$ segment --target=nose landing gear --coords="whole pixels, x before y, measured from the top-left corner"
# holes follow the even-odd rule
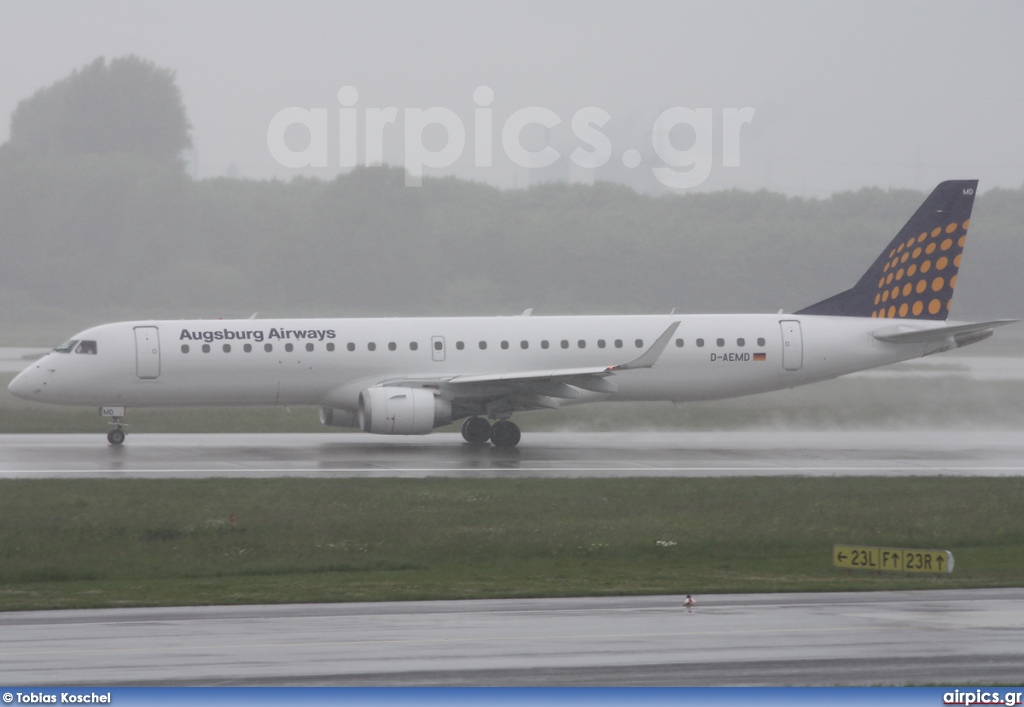
[[[123,419],[126,409],[125,407],[115,406],[105,406],[100,408],[100,412],[101,416],[111,418],[110,424],[113,428],[108,432],[107,437],[108,443],[114,446],[122,445],[127,434],[124,429],[127,425],[123,424]]]
[[[120,445],[125,441],[126,434],[123,428],[119,423],[117,426],[110,430],[107,435],[107,439],[110,444],[115,446]]]

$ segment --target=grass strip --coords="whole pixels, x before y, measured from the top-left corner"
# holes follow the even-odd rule
[[[0,610],[91,607],[645,594],[847,590],[1019,586],[1024,582],[1024,479],[914,478],[782,478],[698,479],[57,479],[0,481]],[[831,547],[835,543],[952,550],[956,571],[948,576],[883,575],[832,568]]]

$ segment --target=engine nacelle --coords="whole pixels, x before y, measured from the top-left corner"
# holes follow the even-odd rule
[[[358,423],[355,413],[328,407],[321,406],[319,412],[320,421],[323,425],[335,427],[350,428],[358,427]]]
[[[375,386],[362,391],[359,396],[359,426],[363,431],[379,434],[427,434],[435,428],[450,423],[452,419],[451,403],[430,390],[418,388]]]

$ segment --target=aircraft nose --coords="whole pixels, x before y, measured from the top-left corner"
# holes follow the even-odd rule
[[[42,388],[39,378],[39,364],[33,364],[24,370],[13,379],[8,386],[8,391],[16,397],[29,400],[35,399],[42,392]]]

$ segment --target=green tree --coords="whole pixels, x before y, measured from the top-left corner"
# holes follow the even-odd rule
[[[85,154],[123,153],[136,154],[161,163],[180,163],[180,153],[191,146],[190,128],[180,91],[175,82],[173,71],[159,68],[153,63],[134,56],[113,59],[108,65],[102,57],[21,102],[12,115],[9,148],[13,150],[54,158]]]

